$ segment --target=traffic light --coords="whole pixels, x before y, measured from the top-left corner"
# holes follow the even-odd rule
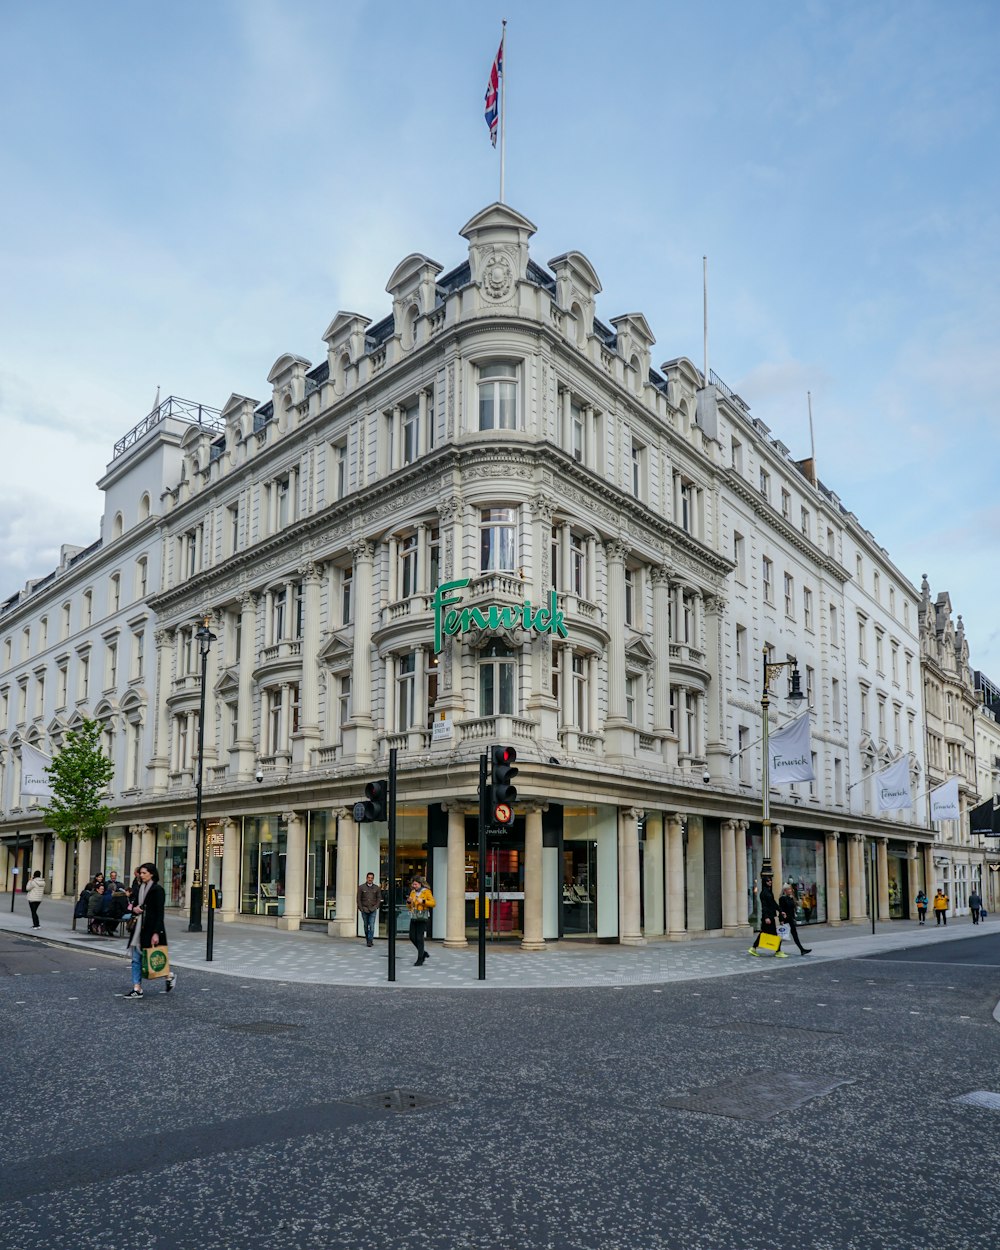
[[[366,800],[354,805],[353,815],[356,823],[370,822],[374,823],[385,822],[387,818],[388,784],[386,780],[380,779],[368,783],[365,788]]]
[[[517,797],[517,790],[513,783],[513,779],[519,771],[515,765],[517,754],[514,747],[494,746],[491,753],[492,759],[492,784],[490,790],[490,804],[493,823],[499,826],[511,826],[514,822],[514,807]]]

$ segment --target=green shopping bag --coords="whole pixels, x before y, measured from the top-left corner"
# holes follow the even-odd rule
[[[168,949],[166,945],[158,945],[158,946],[142,949],[141,959],[142,978],[147,979],[156,979],[169,977],[170,971]]]

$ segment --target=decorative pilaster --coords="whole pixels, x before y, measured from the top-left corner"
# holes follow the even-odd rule
[[[735,821],[735,836],[737,915],[738,933],[742,936],[749,936],[753,931],[749,918],[751,911],[746,838],[749,825],[746,820]]]
[[[782,844],[783,826],[779,824],[772,824],[772,833],[771,846],[772,852],[771,856],[773,875],[773,882],[775,889],[775,897],[777,898],[784,883],[782,851]]]
[[[864,864],[865,838],[863,834],[855,834],[850,837],[848,845],[849,901],[850,923],[857,924],[865,922],[864,894]]]
[[[643,813],[639,808],[619,809],[618,833],[619,843],[619,867],[621,883],[620,894],[620,913],[619,940],[622,945],[644,945],[646,940],[642,934],[639,884],[640,878],[640,857],[638,833],[638,823]]]
[[[456,803],[444,803],[448,818],[447,864],[447,922],[444,944],[446,948],[462,949],[468,946],[465,921],[465,812],[462,806]],[[480,872],[485,868],[481,864]]]
[[[241,650],[238,673],[237,738],[235,745],[237,775],[241,781],[251,781],[255,772],[255,754],[253,732],[254,699],[253,694],[253,672],[256,664],[257,644],[257,615],[258,595],[247,591],[241,596],[240,605],[241,613],[240,636]]]
[[[303,771],[311,770],[313,763],[313,751],[319,746],[321,738],[319,723],[318,696],[320,676],[319,649],[320,621],[320,596],[323,567],[311,560],[301,568],[303,605],[302,644],[302,678],[300,686],[300,718],[297,736],[301,743],[301,749],[295,751],[299,765]]]
[[[143,825],[141,832],[141,841],[140,862],[145,863],[155,862],[156,848],[156,830],[148,825]]]
[[[911,841],[908,846],[907,865],[908,911],[912,919],[915,914],[915,906],[914,899],[920,888],[919,867],[920,863],[918,843]]]
[[[705,657],[710,676],[710,685],[705,696],[706,728],[706,757],[708,769],[713,784],[718,784],[728,779],[730,772],[729,750],[725,738],[724,711],[725,693],[722,675],[725,671],[722,650],[722,624],[726,601],[720,595],[708,595],[702,601],[704,610],[705,632]]]
[[[153,749],[153,755],[148,766],[151,776],[151,788],[153,793],[160,794],[166,792],[168,785],[169,755],[169,707],[167,702],[172,686],[173,630],[157,629],[154,634],[156,653],[156,687],[157,697]]]
[[[373,724],[371,702],[371,684],[368,677],[372,669],[371,644],[373,600],[373,569],[374,547],[365,540],[353,544],[354,573],[353,577],[354,599],[353,671],[356,676],[351,688],[353,714],[349,728],[344,730],[346,755],[371,755],[373,748]]]

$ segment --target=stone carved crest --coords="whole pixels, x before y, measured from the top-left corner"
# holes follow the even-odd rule
[[[505,300],[510,294],[513,286],[515,273],[513,262],[507,253],[499,250],[495,250],[483,256],[482,268],[481,289],[486,298],[496,301]]]

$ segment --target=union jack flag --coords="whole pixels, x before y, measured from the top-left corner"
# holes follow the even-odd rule
[[[499,85],[503,72],[503,40],[501,43],[491,69],[485,96],[485,119],[489,128],[492,145],[496,148],[499,117]]]

